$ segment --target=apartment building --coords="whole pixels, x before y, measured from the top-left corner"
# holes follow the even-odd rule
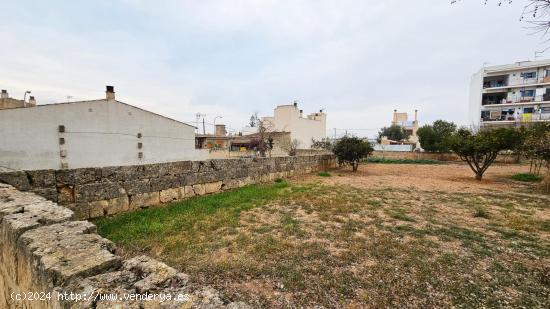
[[[550,60],[542,60],[538,61],[528,61],[511,64],[487,67],[482,68],[479,72],[473,75],[470,88],[470,111],[469,120],[471,125],[478,127],[494,127],[521,126],[529,123],[541,121],[550,121]]]

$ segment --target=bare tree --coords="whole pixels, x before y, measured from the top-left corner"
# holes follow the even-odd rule
[[[263,120],[257,116],[257,112],[253,116],[255,119],[255,123],[258,129],[257,134],[253,141],[253,144],[257,151],[259,151],[261,157],[266,157],[266,152],[270,151],[273,146],[273,139],[272,134],[273,130],[273,126],[271,122]]]
[[[525,4],[521,13],[520,17],[520,21],[526,22],[531,25],[527,28],[533,29],[533,34],[540,34],[544,37],[547,36],[550,30],[550,0],[524,0]],[[480,0],[486,5],[490,3],[495,3],[499,6],[502,6],[504,4],[512,4],[514,0]],[[463,0],[452,0],[451,3],[452,5]],[[550,48],[550,46],[544,50],[545,51]]]

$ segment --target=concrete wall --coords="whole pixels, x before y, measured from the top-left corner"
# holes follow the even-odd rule
[[[45,105],[27,108],[0,110],[0,168],[16,170],[55,169],[63,168],[63,163],[70,168],[141,164],[186,160],[204,159],[194,148],[194,127],[114,100],[98,100],[92,101]],[[59,132],[59,125],[65,126],[65,133]],[[64,138],[64,145],[59,139]],[[140,150],[138,142],[143,146]],[[142,158],[138,157],[141,151]]]
[[[293,105],[284,105],[276,107],[273,117],[264,117],[263,119],[270,128],[267,128],[276,131],[283,131],[291,133],[291,140],[297,139],[300,143],[298,148],[305,149],[311,148],[312,139],[319,140],[326,138],[326,114],[322,113],[311,114],[306,117],[301,116],[299,108]]]
[[[191,284],[192,278],[154,259],[144,256],[140,256],[125,260],[116,254],[116,249],[113,243],[96,234],[96,228],[92,223],[85,221],[74,221],[72,211],[31,193],[20,192],[11,186],[0,184],[0,308],[24,308],[28,309],[59,308],[240,308],[250,308],[244,303],[224,303],[217,292],[211,288],[205,287],[194,288]],[[132,294],[134,300],[123,300]],[[160,296],[165,297],[165,301],[161,301]],[[68,299],[72,293],[73,300]],[[166,300],[169,294],[172,299]],[[82,297],[78,302],[76,297]]]
[[[0,173],[0,182],[10,184],[23,191],[31,191],[74,210],[76,218],[84,219],[101,217],[180,200],[198,195],[213,193],[254,183],[331,168],[336,165],[335,157],[331,155],[309,155],[311,156],[226,159],[203,161],[187,161],[142,165],[60,170],[47,170]]]

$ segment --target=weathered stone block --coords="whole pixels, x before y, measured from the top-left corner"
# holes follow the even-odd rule
[[[202,195],[206,194],[205,186],[202,184],[197,184],[192,186],[193,191],[195,194],[196,195]]]
[[[132,210],[156,205],[160,204],[160,196],[159,192],[149,192],[151,193],[146,193],[138,194],[130,196],[129,201],[129,208]]]
[[[65,204],[74,203],[75,199],[74,186],[70,185],[64,185],[60,184],[57,188],[57,202],[61,204]]]
[[[93,183],[75,186],[75,202],[84,202],[101,200],[114,198],[119,197],[126,195],[125,190],[118,184],[114,182],[100,182],[96,183]]]
[[[185,186],[184,189],[184,197],[189,198],[187,197],[192,197],[196,195],[194,190],[192,186]]]
[[[135,180],[133,181],[125,181],[121,183],[121,185],[125,190],[127,195],[133,195],[137,194],[150,192],[150,187],[149,180]]]
[[[165,176],[167,177],[152,178],[150,181],[150,191],[159,191],[171,188],[175,188],[180,187],[182,186],[182,182],[180,177],[172,176]]]
[[[111,199],[109,199],[106,208],[104,208],[104,213],[107,215],[113,215],[119,213],[125,212],[129,210],[129,198],[126,196],[117,198]]]
[[[203,185],[204,189],[204,192],[207,194],[216,193],[221,191],[221,188],[223,183],[220,181],[217,182],[207,183]]]
[[[22,234],[18,241],[19,245],[31,259],[35,274],[44,285],[53,287],[67,283],[73,278],[92,276],[100,273],[119,268],[121,264],[121,258],[113,254],[115,248],[113,243],[95,234],[95,226],[88,221],[70,221],[36,228]]]
[[[180,200],[183,198],[181,194],[181,192],[180,188],[169,188],[171,189],[161,190],[160,193],[160,202],[163,203],[167,203]]]
[[[19,172],[12,172],[0,173],[0,182],[2,182],[11,185],[19,190],[26,191],[28,191],[31,187],[29,183],[29,180],[26,173],[22,171],[17,171]]]

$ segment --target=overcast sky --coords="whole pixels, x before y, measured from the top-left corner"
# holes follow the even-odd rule
[[[118,100],[184,121],[194,122],[196,112],[205,113],[207,122],[220,115],[229,127],[237,130],[246,125],[251,114],[256,111],[263,116],[271,115],[276,105],[289,104],[296,99],[306,114],[324,108],[328,114],[327,132],[332,135],[335,129],[375,129],[389,124],[394,109],[411,113],[418,108],[421,125],[441,118],[466,125],[470,76],[480,69],[485,62],[495,65],[533,59],[535,50],[543,49],[540,37],[532,36],[519,20],[522,0],[499,8],[495,3],[483,5],[481,0],[465,0],[452,6],[449,0],[410,0],[302,1],[298,0],[158,1],[0,1],[0,88],[7,89],[13,97],[22,97],[25,90],[31,90],[40,104],[64,101],[69,94],[73,100],[104,98],[105,85],[114,85]],[[354,133],[372,136],[376,131],[359,130]]]

